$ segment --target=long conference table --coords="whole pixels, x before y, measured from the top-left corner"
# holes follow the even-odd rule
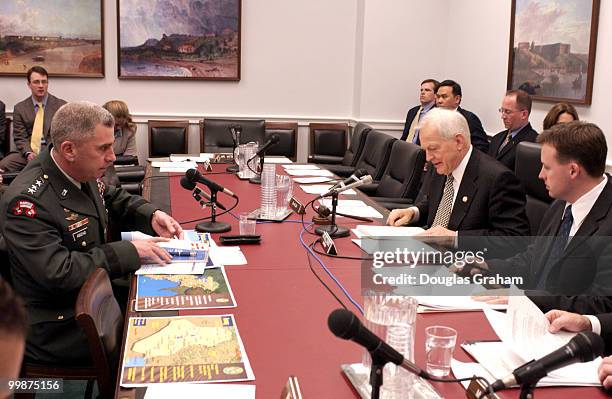
[[[297,376],[304,399],[339,398],[360,398],[340,369],[341,364],[361,362],[363,349],[352,341],[344,341],[332,335],[327,326],[328,314],[340,306],[310,271],[306,253],[299,240],[302,227],[299,223],[283,222],[258,224],[256,233],[262,236],[262,244],[240,246],[248,261],[247,265],[226,267],[227,276],[234,293],[237,307],[232,309],[188,310],[172,313],[180,315],[210,315],[233,314],[255,375],[255,381],[241,383],[256,384],[256,398],[278,398],[290,375]],[[195,224],[183,222],[210,215],[210,208],[202,210],[188,191],[180,186],[180,173],[165,174],[148,166],[145,179],[143,195],[175,218],[185,229],[194,228]],[[498,339],[481,312],[419,314],[417,318],[415,344],[415,362],[423,367],[425,363],[424,328],[431,325],[444,325],[454,327],[458,332],[457,344],[453,356],[461,361],[473,361],[458,345],[464,341]],[[260,186],[239,180],[235,175],[221,173],[227,165],[217,164],[207,177],[235,192],[241,199],[233,214],[258,208],[260,199]],[[323,257],[325,264],[351,295],[361,304],[361,261]],[[603,398],[607,397],[601,388],[566,387],[535,389],[536,398]],[[431,385],[445,398],[465,398],[465,389],[458,383],[443,383],[435,382]],[[335,239],[339,255],[359,257],[365,254],[348,238]],[[329,277],[315,261],[311,260],[316,271],[337,296],[354,312],[358,312]],[[121,372],[119,368],[115,398],[142,398],[146,388],[122,388],[119,383]],[[170,312],[135,312],[132,305],[135,297],[135,279],[131,279],[130,304],[126,317],[166,315]],[[294,196],[304,204],[314,197],[305,193],[294,182]],[[232,231],[224,234],[238,234],[238,221],[227,213],[218,219],[232,224]],[[519,398],[519,389],[513,389],[498,393],[501,398]],[[339,224],[349,227],[364,223],[345,218],[338,218]],[[388,212],[362,194],[356,196],[376,207],[385,217]],[[218,198],[226,207],[234,203],[232,198],[220,193]],[[309,208],[304,221],[310,221],[314,213]],[[315,240],[314,236],[306,234],[304,239],[309,243]],[[122,347],[121,360],[125,349],[126,322]],[[292,214],[287,220],[301,220],[298,215]],[[284,169],[277,164],[277,173],[284,173]],[[355,196],[347,195],[341,197],[355,200]],[[218,233],[212,236],[218,243]]]

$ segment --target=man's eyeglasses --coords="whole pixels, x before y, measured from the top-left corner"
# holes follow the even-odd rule
[[[510,115],[516,112],[520,112],[523,110],[511,110],[509,109],[499,108],[498,111],[503,114],[506,115]]]

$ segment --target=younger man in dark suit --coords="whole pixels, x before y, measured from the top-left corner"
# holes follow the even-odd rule
[[[488,154],[502,163],[511,170],[515,171],[515,166],[516,146],[522,141],[535,142],[538,134],[532,127],[529,121],[529,117],[532,103],[530,95],[521,90],[510,90],[506,94],[502,102],[502,106],[499,110],[506,130],[499,133],[494,136],[491,141]]]
[[[487,154],[489,145],[488,138],[480,120],[475,114],[460,107],[462,96],[462,90],[460,85],[456,82],[452,80],[445,80],[439,83],[436,93],[436,106],[442,108],[451,110],[455,110],[461,114],[467,121],[471,138],[471,145]]]
[[[51,121],[56,111],[66,102],[48,93],[48,73],[43,67],[35,66],[27,71],[27,83],[32,95],[14,106],[13,117],[13,134],[17,152],[12,152],[0,161],[0,172],[19,172],[46,147],[50,140],[50,131]]]
[[[401,140],[411,142],[420,146],[419,133],[419,122],[424,118],[428,111],[435,107],[436,103],[436,99],[435,95],[439,81],[432,79],[426,79],[421,83],[420,90],[420,105],[413,107],[408,111]]]

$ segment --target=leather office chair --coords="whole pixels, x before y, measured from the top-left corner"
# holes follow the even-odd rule
[[[354,127],[349,146],[342,160],[341,164],[337,165],[336,164],[324,165],[322,166],[341,177],[348,177],[354,170],[355,165],[362,153],[365,146],[365,141],[368,134],[372,129],[369,125],[360,122]]]
[[[285,156],[293,161],[297,161],[297,141],[298,123],[272,122],[265,122],[265,140],[268,140],[272,134],[277,134],[280,139],[279,143],[273,146],[267,151],[267,155]]]
[[[387,166],[379,183],[375,183],[361,187],[360,190],[373,198],[376,201],[388,209],[404,208],[413,203],[418,193],[425,162],[425,153],[420,146],[400,140],[396,140],[393,144]]]
[[[145,168],[138,164],[138,157],[134,155],[117,155],[114,163],[116,174],[122,187],[132,194],[141,195],[141,184],[145,175]]]
[[[183,120],[171,121],[167,120],[148,120],[149,144],[149,157],[166,157],[172,154],[186,154],[188,151],[188,137],[189,120]]]
[[[368,174],[372,176],[374,182],[379,182],[386,168],[390,154],[392,145],[397,139],[389,135],[373,129],[367,135],[363,151],[351,173],[357,169],[362,169],[366,170]]]
[[[117,301],[114,296],[111,284],[107,272],[99,267],[88,278],[80,290],[75,307],[76,321],[86,335],[93,361],[93,367],[61,367],[26,364],[22,366],[21,378],[58,378],[88,381],[85,397],[91,397],[93,386],[93,380],[97,380],[100,398],[112,398],[114,394],[114,387],[120,352],[123,328],[123,317]],[[15,396],[24,398],[34,396],[21,394]]]
[[[5,157],[10,151],[11,141],[12,134],[11,136],[11,131],[12,119],[7,117],[6,120],[3,145],[1,149]]]
[[[309,151],[308,162],[312,163],[331,164],[340,164],[346,152],[348,140],[348,124],[344,123],[309,123]]]
[[[251,142],[258,142],[261,146],[265,140],[265,120],[259,120],[221,119],[207,118],[200,122],[200,142],[201,152],[206,153],[231,153],[233,149],[233,139],[228,127],[238,125],[242,128],[240,139],[240,144]]]
[[[517,145],[516,153],[515,174],[520,181],[526,193],[526,210],[527,216],[530,226],[531,235],[536,235],[544,214],[553,200],[548,194],[544,182],[537,177],[542,167],[540,157],[541,147],[538,143],[522,142]]]

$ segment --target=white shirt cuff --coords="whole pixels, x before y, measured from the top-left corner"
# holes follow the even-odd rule
[[[590,315],[585,315],[586,318],[588,318],[591,324],[592,328],[592,332],[598,335],[601,335],[601,324],[599,320],[596,316]]]
[[[412,209],[414,213],[412,220],[408,223],[414,223],[420,220],[420,213],[418,207],[414,206],[411,207],[407,208],[410,209]]]

